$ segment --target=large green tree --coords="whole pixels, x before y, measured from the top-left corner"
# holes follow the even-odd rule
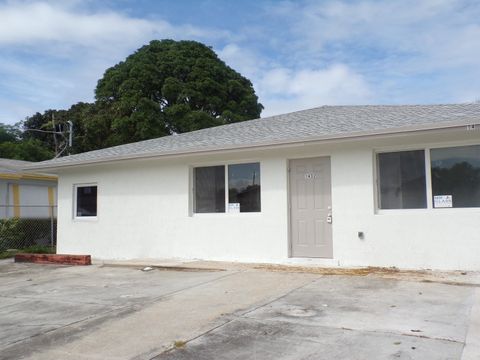
[[[67,122],[72,120],[73,126],[73,147],[69,148],[67,153],[77,153],[90,150],[89,145],[85,141],[85,125],[95,114],[95,104],[80,102],[73,105],[67,110],[47,110],[43,113],[37,113],[25,119],[22,124],[23,132],[21,136],[24,140],[33,139],[40,141],[44,146],[52,151],[56,148],[54,138],[51,132],[55,131],[63,133],[65,136],[57,135],[57,139],[58,143],[64,143],[68,135],[66,131],[69,127]]]
[[[85,135],[89,144],[93,148],[148,139],[175,133],[180,133],[225,124],[242,121],[259,117],[263,106],[259,103],[251,82],[221,61],[212,49],[200,43],[192,41],[161,40],[163,41],[152,41],[118,64],[107,70],[95,89],[97,112],[85,125]]]
[[[81,102],[73,105],[67,110],[47,110],[42,113],[38,112],[24,120],[21,127],[0,127],[0,156],[29,160],[43,160],[54,155],[56,145],[51,131],[64,132],[67,128],[67,121],[72,121],[74,130],[73,147],[61,154],[76,153],[178,133],[186,132],[219,125],[247,120],[259,117],[263,106],[259,103],[251,82],[221,61],[212,49],[200,43],[192,41],[163,40],[150,42],[118,64],[108,69],[99,81],[95,90],[95,103]],[[64,142],[64,137],[56,135],[59,143]]]
[[[0,124],[0,143],[7,142],[12,142],[18,140],[20,135],[20,131],[17,126],[8,125],[1,123]]]
[[[37,161],[46,160],[53,157],[53,152],[46,148],[40,140],[36,139],[22,139],[22,132],[19,127],[19,124],[13,125],[0,124],[0,158],[5,158],[32,161]]]

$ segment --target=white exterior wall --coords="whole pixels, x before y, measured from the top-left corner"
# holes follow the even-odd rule
[[[286,178],[285,159],[271,159],[261,163],[262,213],[220,214],[201,214],[191,215],[189,191],[191,187],[189,180],[190,163],[175,161],[163,162],[159,161],[137,162],[132,164],[86,169],[61,176],[59,184],[59,234],[58,253],[87,253],[100,258],[120,259],[133,258],[198,258],[224,260],[281,259],[287,257],[287,219],[285,189]],[[97,219],[72,219],[73,183],[98,183]]]
[[[58,253],[90,253],[93,257],[105,259],[164,258],[206,259],[235,261],[289,262],[288,182],[287,171],[288,159],[304,157],[331,156],[332,172],[333,240],[334,260],[315,260],[318,264],[348,266],[395,266],[401,268],[463,269],[480,270],[480,209],[434,209],[375,211],[374,152],[378,150],[397,150],[449,145],[480,144],[480,133],[460,131],[427,135],[414,135],[376,140],[290,147],[272,150],[246,151],[216,155],[183,157],[174,159],[140,160],[66,170],[60,173],[58,200],[59,209],[58,230]],[[236,162],[256,162],[261,162],[261,213],[225,214],[191,214],[191,167]],[[98,183],[98,216],[96,220],[73,220],[73,184]],[[357,235],[359,230],[366,234],[362,241]]]

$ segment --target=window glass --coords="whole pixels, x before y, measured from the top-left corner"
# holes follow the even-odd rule
[[[480,207],[480,144],[473,146],[468,146],[433,149],[431,151],[431,162],[433,207]]]
[[[76,217],[90,217],[97,216],[97,186],[76,186]]]
[[[260,212],[261,208],[260,199],[260,163],[249,163],[247,164],[236,164],[228,166],[228,177],[229,199],[229,211],[233,212],[237,211],[242,212]]]
[[[209,167],[199,167],[194,169],[195,199],[195,213],[206,213],[225,212],[225,166],[211,166]]]
[[[426,208],[426,186],[425,163],[425,155],[424,150],[417,150],[413,151],[406,151],[386,153],[378,153],[378,160],[379,188],[379,205],[381,209],[403,209]]]

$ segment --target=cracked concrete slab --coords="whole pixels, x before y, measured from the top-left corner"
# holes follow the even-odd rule
[[[158,277],[158,272],[143,272],[136,268],[84,267],[52,267],[49,272],[43,272],[46,270],[41,268],[38,274],[22,271],[14,274],[15,278],[20,278],[20,281],[0,283],[0,294],[10,298],[29,299],[38,299],[85,303],[115,305],[123,305],[140,301],[147,301],[156,297],[206,281],[216,278],[221,277],[224,272],[196,272],[192,273],[182,272],[175,273],[167,271]],[[31,267],[36,265],[15,264],[16,267]]]
[[[261,320],[266,319],[294,320],[302,324],[346,328],[359,330],[393,332],[400,334],[419,335],[461,342],[465,339],[474,292],[473,288],[430,283],[422,283],[376,278],[337,276],[339,277],[324,277],[294,292],[271,304],[249,313],[247,316]]]
[[[40,360],[73,358],[81,360],[102,359],[281,359],[461,359],[463,347],[465,359],[477,359],[480,305],[479,288],[470,283],[459,286],[435,282],[423,282],[416,277],[409,281],[407,276],[397,279],[374,276],[327,276],[313,273],[257,270],[246,265],[228,268],[224,271],[190,269],[186,271],[158,270],[143,272],[140,267],[103,266],[77,267],[23,264],[0,261],[0,359],[31,359]],[[171,350],[175,341],[186,342],[185,348]]]
[[[462,360],[480,360],[480,289],[477,288],[475,292],[474,299],[474,303],[471,310],[468,331],[462,356]]]
[[[141,307],[163,296],[222,277],[223,272],[185,273],[176,274],[169,272],[145,273],[137,269],[89,267],[61,267],[46,265],[16,264],[0,264],[2,279],[0,286],[0,358],[19,358],[15,354],[17,345],[25,354],[32,350],[24,345],[45,336],[51,336],[58,333],[72,334],[72,329],[76,328],[77,333],[85,323],[108,318],[113,315],[124,314],[127,308],[137,306]]]
[[[16,304],[0,310],[1,315],[0,322],[0,348],[5,346],[12,345],[22,340],[28,339],[41,333],[46,333],[88,318],[102,314],[110,311],[110,307],[104,305],[84,304],[80,307],[75,303],[58,302],[54,300],[46,301],[37,299],[33,300],[22,301]],[[3,302],[3,297],[0,302]]]
[[[244,313],[236,319],[187,343],[184,349],[175,349],[160,355],[156,359],[176,360],[197,359],[337,359],[460,359],[466,338],[471,307],[474,302],[476,288],[432,283],[413,282],[367,277],[330,276],[320,278],[266,305]]]
[[[303,359],[320,360],[343,359],[347,360],[382,359],[416,359],[420,360],[433,359],[458,359],[464,344],[445,340],[434,340],[426,338],[368,331],[360,331],[331,327],[314,326],[297,323],[290,321],[276,321],[268,322],[245,318],[235,320],[230,323],[188,343],[184,348],[170,351],[155,358],[157,360],[185,360],[189,359],[206,360],[214,359],[223,360],[257,359],[268,360],[286,360]]]
[[[141,359],[150,358],[169,348],[175,339],[195,337],[229,320],[223,316],[261,305],[313,280],[317,275],[235,271],[197,271],[193,272],[175,271],[158,271],[142,272],[138,268],[104,267],[52,268],[50,277],[44,275],[42,267],[39,277],[25,276],[24,271],[20,272],[24,282],[10,282],[11,289],[6,285],[1,292],[13,297],[0,296],[0,328],[5,328],[5,343],[0,348],[0,359],[61,359],[72,357],[79,359]],[[1,304],[4,299],[24,301],[17,306],[24,311],[7,312],[10,307],[6,307],[4,319]],[[54,309],[58,303],[71,305],[77,309],[78,318],[67,308]],[[22,325],[30,323],[33,318],[37,326],[26,331]],[[39,302],[38,306],[24,303],[25,299]],[[44,310],[52,310],[48,320]],[[19,334],[23,334],[24,338],[18,341]],[[62,323],[53,324],[61,318]],[[100,309],[91,308],[92,304]],[[28,265],[34,268],[39,265]]]

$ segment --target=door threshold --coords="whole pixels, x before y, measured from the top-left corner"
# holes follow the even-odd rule
[[[331,266],[333,267],[340,266],[340,264],[338,260],[333,258],[322,258],[300,257],[289,257],[289,258],[282,262],[282,263],[286,264],[299,265],[314,265],[319,266],[317,265],[326,266]]]

